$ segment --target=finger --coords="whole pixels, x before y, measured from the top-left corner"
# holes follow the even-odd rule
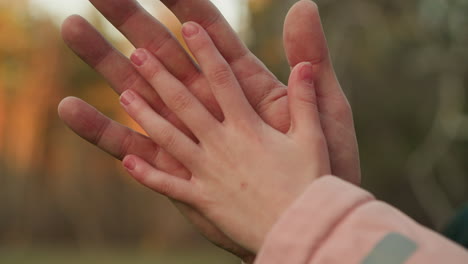
[[[70,17],[63,23],[62,30],[62,34],[65,41],[74,52],[99,73],[104,77],[118,94],[130,89],[136,92],[144,98],[155,111],[186,133],[190,136],[190,132],[167,107],[156,92],[138,72],[133,66],[130,61],[107,42],[100,33],[83,18],[75,15]]]
[[[134,155],[128,155],[123,161],[123,165],[132,176],[139,182],[151,189],[163,195],[176,200],[190,204],[194,204],[196,195],[189,181],[184,179],[179,178],[156,169],[142,159]]]
[[[63,39],[72,50],[88,64],[104,77],[118,94],[130,89],[135,91],[148,101],[153,109],[179,127],[185,132],[189,131],[184,129],[178,121],[166,107],[159,96],[154,92],[152,88],[133,67],[128,59],[108,43],[97,30],[81,17],[75,15],[70,17],[63,23],[62,30]],[[206,82],[203,78],[197,78],[192,81],[188,81],[190,89],[194,94],[218,119],[223,120],[221,112]],[[175,55],[173,58],[177,59],[179,55]]]
[[[65,42],[77,55],[104,77],[119,95],[126,90],[131,89],[136,91],[150,102],[153,108],[161,114],[165,107],[158,95],[153,90],[149,84],[141,77],[131,64],[129,60],[104,39],[100,33],[82,17],[75,15],[66,19],[62,26],[62,35]]]
[[[290,10],[286,16],[284,28],[284,41],[287,57],[290,65],[293,67],[304,61],[308,61],[314,64],[318,64],[326,62],[329,60],[329,55],[326,41],[321,22],[317,5],[313,1],[305,0],[300,0]]]
[[[152,86],[161,97],[165,103],[194,134],[199,139],[205,138],[211,134],[220,124],[185,86],[171,74],[167,70],[153,55],[144,49],[138,49],[132,54],[131,59],[138,71]]]
[[[233,63],[246,56],[251,56],[251,54],[247,48],[220,12],[211,1],[205,0],[194,0],[190,1],[180,0],[161,0],[179,19],[183,23],[189,21],[196,22],[206,29],[221,53],[228,63]]]
[[[247,100],[236,78],[228,64],[219,52],[207,33],[200,25],[192,22],[184,23],[182,31],[187,44],[193,54],[199,63],[204,75],[210,84],[212,91],[220,106],[226,118],[245,119],[253,116],[257,116],[255,112]]]
[[[197,159],[200,155],[200,150],[196,144],[188,137],[170,123],[170,122],[163,118],[151,109],[147,103],[138,95],[129,89],[121,95],[121,104],[127,112],[148,134],[153,141],[168,152],[183,164],[189,170],[197,163]]]
[[[94,108],[78,98],[68,97],[61,101],[58,107],[58,112],[61,119],[76,133],[81,137],[115,157],[121,160],[128,154],[135,154],[151,162],[154,158],[156,152],[160,150],[149,138],[121,125],[105,116]]]
[[[305,61],[312,62],[316,79],[315,83],[319,109],[321,115],[322,125],[328,144],[333,174],[340,176],[347,180],[356,184],[360,183],[360,166],[358,148],[354,128],[352,112],[349,104],[336,77],[330,57],[317,6],[313,1],[301,0],[293,6],[288,15],[285,22],[284,34],[284,44],[289,64],[293,67],[299,63]]]
[[[308,0],[301,0],[293,6],[286,17],[284,29],[284,44],[286,53],[290,66],[293,68],[298,64],[302,62],[309,62],[313,65],[316,76],[317,94],[321,99],[320,108],[321,113],[332,113],[336,111],[333,107],[333,102],[346,100],[343,92],[337,81],[331,62],[326,39],[323,30],[317,5],[313,2]],[[323,99],[326,103],[321,103]]]
[[[317,106],[317,99],[315,91],[313,70],[312,68],[312,64],[306,62],[297,65],[293,70],[290,77],[288,89],[288,97],[291,116],[291,133],[300,137],[301,138],[309,138],[316,135],[317,133],[322,131],[320,124],[320,119]]]
[[[67,97],[59,104],[58,111],[60,117],[74,132],[87,141],[120,160],[127,155],[134,154],[144,159],[153,166],[182,178],[189,179],[190,174],[185,167],[152,141],[151,139],[137,132],[110,119],[85,102],[77,98],[71,97]]]
[[[190,1],[180,0],[161,0],[179,19],[183,23],[191,21],[199,24],[206,30],[215,45],[230,66],[242,87],[245,88],[244,92],[250,103],[259,111],[276,101],[280,97],[286,95],[286,89],[255,55],[249,50],[220,12],[211,1],[205,0],[194,0]],[[268,120],[276,119],[266,114],[263,119]],[[251,78],[254,74],[256,78]]]
[[[190,57],[185,51],[178,41],[173,36],[166,27],[157,20],[143,8],[134,0],[89,0],[112,24],[138,48],[144,48],[155,54],[173,75],[184,83],[188,83],[196,79],[199,73],[196,67]]]

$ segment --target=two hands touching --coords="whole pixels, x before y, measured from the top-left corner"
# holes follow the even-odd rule
[[[172,198],[180,210],[214,243],[232,252],[248,262],[252,261],[262,244],[264,237],[279,216],[315,178],[331,173],[358,185],[360,176],[358,152],[351,111],[333,70],[316,5],[312,1],[302,0],[295,4],[286,18],[284,36],[286,52],[292,71],[288,87],[278,81],[272,73],[248,50],[212,3],[207,0],[162,0],[182,22],[193,21],[184,24],[183,31],[186,42],[199,63],[198,67],[167,29],[139,6],[135,0],[91,0],[98,10],[139,49],[132,55],[131,62],[110,45],[91,25],[78,16],[70,17],[63,25],[63,39],[81,58],[107,79],[116,92],[122,93],[121,102],[128,113],[143,127],[150,137],[139,134],[109,119],[81,100],[74,98],[65,98],[59,106],[59,114],[66,124],[79,135],[119,159],[124,159],[124,165],[134,177],[145,185]]]
[[[316,103],[316,97],[313,85],[313,71],[310,63],[299,64],[293,71],[288,90],[288,103],[291,116],[290,130],[284,135],[264,122],[251,106],[244,94],[241,86],[227,63],[218,51],[206,32],[197,24],[190,22],[182,26],[185,40],[198,62],[209,87],[220,106],[224,117],[222,121],[217,120],[190,91],[187,87],[170,74],[160,62],[146,50],[137,50],[131,58],[139,72],[157,92],[168,107],[193,134],[194,141],[184,134],[154,111],[143,99],[130,89],[121,95],[121,103],[132,118],[144,128],[152,140],[183,164],[191,173],[190,179],[185,180],[158,170],[134,155],[127,156],[123,161],[124,165],[137,180],[154,190],[167,196],[192,206],[232,239],[251,252],[258,252],[266,235],[281,214],[305,189],[314,179],[320,176],[330,174],[330,170],[327,145],[320,124]]]

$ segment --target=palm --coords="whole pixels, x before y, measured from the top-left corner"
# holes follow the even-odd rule
[[[359,182],[359,164],[351,112],[333,72],[316,8],[310,1],[301,1],[292,11],[286,22],[285,47],[292,66],[302,61],[310,61],[314,63],[317,74],[317,87],[320,112],[322,116],[322,124],[329,146],[333,173],[355,183]],[[269,125],[283,132],[288,130],[290,123],[287,101],[287,87],[276,79],[255,56],[248,51],[222,17],[208,0],[191,1],[167,0],[163,2],[183,21],[195,21],[205,27],[230,65],[250,102],[259,114]],[[90,0],[136,47],[144,47],[153,52],[177,78],[184,82],[215,116],[222,118],[221,113],[208,87],[206,81],[175,39],[152,17],[141,9],[134,0]],[[153,143],[150,139],[112,121],[84,102],[73,98],[64,99],[59,108],[60,116],[77,134],[118,158],[131,154],[142,157],[154,166],[177,176],[187,178],[191,175],[173,158]],[[75,52],[107,79],[116,92],[121,93],[128,89],[133,89],[147,100],[154,109],[189,135],[190,133],[165,106],[159,97],[135,70],[125,57],[119,53],[99,35],[96,30],[81,18],[76,16],[70,18],[64,23],[63,30],[64,39]],[[249,253],[238,246],[192,208],[175,202],[179,209],[213,242],[241,257],[248,258]],[[302,47],[306,42],[313,46]],[[310,27],[316,31],[310,33]]]

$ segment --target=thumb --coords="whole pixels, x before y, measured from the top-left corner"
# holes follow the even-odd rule
[[[309,0],[299,0],[291,9],[286,18],[284,29],[284,41],[285,51],[290,65],[293,67],[302,62],[308,62],[312,63],[314,70],[314,83],[322,122],[321,124],[326,137],[331,160],[332,170],[335,175],[342,175],[345,179],[354,183],[360,183],[360,169],[358,148],[354,128],[352,112],[349,104],[336,77],[330,57],[326,39],[322,27],[317,5],[313,2]]]
[[[312,64],[307,62],[303,62],[294,67],[290,77],[288,91],[288,97],[291,116],[291,127],[290,134],[297,135],[302,138],[312,135],[317,131],[321,131],[320,119],[317,104],[317,97],[314,82],[314,74]]]
[[[292,68],[302,62],[310,62],[315,67],[317,92],[320,98],[320,109],[321,113],[331,113],[336,112],[337,105],[333,103],[339,100],[344,103],[346,100],[342,90],[336,78],[335,72],[330,57],[327,43],[322,26],[318,8],[314,2],[309,0],[300,0],[290,10],[286,18],[284,26],[284,43],[285,51],[289,64]]]
[[[294,5],[289,11],[285,20],[284,29],[284,46],[288,61],[291,67],[295,67],[298,63],[306,61],[316,64],[329,61],[329,57],[327,44],[321,22],[317,5],[313,2],[309,0],[301,0]]]

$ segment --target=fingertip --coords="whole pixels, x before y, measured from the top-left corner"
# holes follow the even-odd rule
[[[133,172],[135,169],[137,164],[136,159],[133,155],[128,155],[123,159],[122,163],[126,170],[130,172]]]
[[[301,16],[314,16],[318,15],[319,11],[318,10],[318,6],[314,1],[308,0],[300,0],[293,5],[288,12],[286,16],[286,22],[291,20],[292,21],[300,21]]]
[[[302,81],[309,84],[313,84],[314,80],[314,76],[313,65],[309,62],[305,62],[300,64],[299,65],[299,77],[301,80]]]
[[[299,85],[305,85],[309,86],[314,84],[315,78],[315,73],[313,64],[309,62],[302,62],[293,67],[292,69],[290,78],[289,85],[295,87]]]
[[[109,119],[104,116],[96,109],[84,101],[78,98],[74,97],[67,97],[62,100],[59,104],[57,108],[59,118],[72,130],[81,137],[90,142],[96,144],[95,140],[96,138],[96,133],[102,128],[104,124],[109,122]]]
[[[102,60],[113,48],[91,24],[84,18],[78,15],[73,15],[64,20],[61,27],[61,35],[66,45],[88,64],[93,67],[97,66]]]
[[[292,9],[298,9],[302,10],[307,9],[307,11],[318,11],[318,6],[314,1],[308,0],[300,0],[293,5]]]
[[[191,21],[183,24],[182,28],[182,32],[185,38],[191,38],[195,36],[200,32],[201,26],[194,22],[192,22]]]
[[[135,93],[131,90],[127,90],[121,94],[120,99],[121,104],[125,107],[129,106],[135,99],[136,97]]]
[[[67,102],[71,100],[67,97],[63,99],[62,99],[58,105],[57,110],[59,116],[61,119],[64,114],[67,108]]]
[[[82,34],[86,27],[88,22],[82,17],[79,15],[75,14],[66,18],[62,24],[61,29],[61,34],[65,42],[69,42],[77,38]]]
[[[71,96],[70,96],[61,100],[59,104],[58,103],[57,111],[60,118],[61,119],[65,121],[69,119],[66,117],[73,115],[73,114],[76,110],[80,109],[83,102],[81,99]]]
[[[303,61],[310,61],[316,63],[318,63],[328,59],[328,51],[326,42],[322,27],[317,4],[315,2],[308,0],[303,0],[296,3],[289,11],[286,17],[284,25],[284,45],[288,61],[291,66],[294,66]]]
[[[148,60],[149,54],[147,50],[142,48],[139,48],[134,51],[130,57],[131,62],[136,66],[139,67],[143,66],[146,62]]]

